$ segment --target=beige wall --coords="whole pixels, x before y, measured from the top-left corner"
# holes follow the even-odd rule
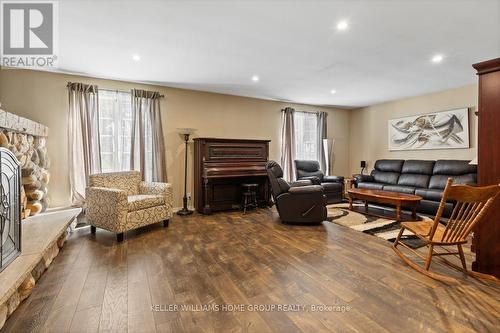
[[[73,81],[96,84],[101,88],[124,90],[139,88],[159,91],[166,96],[161,103],[166,141],[167,167],[168,177],[174,188],[175,206],[181,206],[183,173],[183,142],[175,130],[180,127],[190,127],[198,129],[196,136],[205,137],[270,139],[270,159],[279,160],[280,109],[290,105],[298,110],[315,111],[319,110],[328,111],[328,136],[336,139],[334,151],[335,159],[333,169],[336,174],[347,175],[349,170],[349,111],[294,104],[196,91],[147,85],[36,71],[4,69],[0,69],[0,101],[4,110],[23,116],[47,125],[50,129],[48,147],[52,162],[51,171],[50,195],[53,206],[65,205],[69,203],[69,180],[68,165],[67,120],[68,99],[65,87],[68,81]],[[189,188],[192,194],[192,158],[190,158]]]
[[[471,159],[475,157],[477,144],[477,117],[473,114],[477,107],[477,85],[471,85],[465,87],[388,102],[351,111],[350,144],[350,173],[360,173],[359,162],[366,159],[368,168],[371,170],[375,161],[382,158],[420,159]],[[388,151],[388,119],[447,110],[463,107],[468,107],[472,109],[469,113],[470,141],[470,149],[430,150]]]

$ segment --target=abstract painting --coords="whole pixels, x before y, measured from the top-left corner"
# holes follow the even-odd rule
[[[388,121],[388,141],[389,150],[412,150],[469,148],[469,137],[468,108],[461,108],[452,110],[393,119]]]

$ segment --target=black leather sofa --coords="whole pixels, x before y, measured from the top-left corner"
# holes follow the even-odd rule
[[[286,223],[318,224],[327,219],[326,198],[322,187],[318,185],[313,185],[310,180],[305,180],[289,183],[283,179],[283,171],[279,164],[274,161],[269,161],[266,165],[266,169],[271,186],[271,190],[281,221]]]
[[[319,162],[314,160],[294,160],[295,164],[298,181],[303,180],[310,180],[313,184],[322,186],[327,199],[327,203],[329,204],[341,202],[343,199],[344,181],[344,177],[340,176],[325,176],[323,172],[320,169]]]
[[[434,215],[438,208],[447,179],[450,177],[454,179],[455,183],[475,185],[477,182],[477,166],[469,164],[469,160],[396,160],[385,159],[376,161],[374,168],[370,175],[354,175],[354,183],[356,187],[361,188],[381,190],[418,195],[423,198],[416,210],[425,214]],[[453,208],[453,202],[451,201],[446,203],[445,210],[443,216],[449,217]]]

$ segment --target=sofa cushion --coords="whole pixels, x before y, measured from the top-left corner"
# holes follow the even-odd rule
[[[471,173],[473,174],[455,175],[435,175],[431,176],[429,184],[429,189],[444,189],[446,185],[447,181],[449,177],[453,178],[455,184],[466,184],[475,185],[477,182],[477,174]]]
[[[471,161],[465,160],[437,160],[434,165],[433,171],[433,175],[447,175],[452,176],[468,174],[477,174],[477,165],[472,165],[468,163]]]
[[[392,184],[396,185],[398,181],[400,174],[396,172],[386,172],[375,170],[370,174],[374,177],[375,182],[381,183]]]
[[[374,167],[375,170],[387,172],[392,172],[401,173],[402,165],[403,167],[404,160],[398,160],[380,159],[382,160],[377,160]]]
[[[128,212],[135,211],[145,209],[157,206],[164,205],[165,201],[164,197],[160,195],[146,195],[143,194],[139,195],[132,195],[128,196]]]
[[[382,190],[384,185],[385,184],[380,183],[370,182],[362,182],[357,185],[357,188],[369,189],[376,190]]]
[[[398,185],[409,186],[417,187],[421,188],[425,188],[428,186],[429,182],[430,176],[422,174],[418,174],[408,173],[406,174],[401,174],[398,180]]]
[[[421,196],[423,199],[440,202],[443,193],[443,190],[439,189],[416,189],[415,192],[416,195]]]
[[[401,173],[406,174],[407,174],[433,175],[433,170],[435,163],[435,161],[427,160],[406,160],[403,165],[401,172]]]
[[[415,190],[415,187],[410,186],[394,185],[384,185],[383,188],[384,191],[388,191],[401,193],[408,194],[414,194]]]
[[[425,200],[421,200],[417,208],[419,212],[430,215],[433,217],[436,215],[440,203],[432,200],[427,200],[423,199]],[[450,216],[453,210],[453,204],[451,203],[446,203],[443,212],[442,217],[446,218]]]

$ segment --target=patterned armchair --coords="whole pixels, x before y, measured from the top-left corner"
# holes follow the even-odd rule
[[[89,179],[89,185],[86,189],[86,216],[91,228],[92,233],[96,233],[96,227],[116,233],[118,242],[123,241],[124,232],[163,221],[166,228],[172,215],[173,196],[171,184],[147,182],[141,181],[141,174],[137,171],[125,171],[127,172],[105,173],[91,175]]]

